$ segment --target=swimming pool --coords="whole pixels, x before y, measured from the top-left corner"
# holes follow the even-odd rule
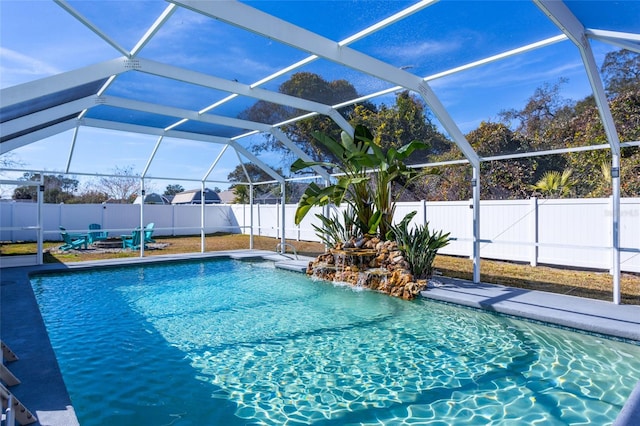
[[[359,291],[309,279],[302,274],[275,269],[272,263],[213,260],[197,262],[137,266],[34,277],[31,282],[72,401],[81,425],[122,425],[365,424],[529,424],[562,425],[570,423],[608,424],[612,422],[640,377],[640,346],[421,299],[409,302],[368,291]]]

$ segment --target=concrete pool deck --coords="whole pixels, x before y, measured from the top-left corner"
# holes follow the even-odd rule
[[[23,382],[9,389],[39,420],[35,425],[68,426],[79,424],[66,389],[31,286],[29,276],[35,273],[60,272],[128,265],[226,257],[241,259],[259,258],[274,261],[277,267],[300,272],[305,271],[310,258],[301,257],[297,260],[273,252],[256,250],[240,250],[236,251],[182,255],[166,255],[149,257],[18,267],[0,269],[0,337],[18,355],[19,360],[8,364],[9,370]],[[438,277],[438,284],[421,293],[425,298],[508,314],[596,333],[634,340],[640,342],[640,305],[616,305],[609,302],[488,284],[474,284],[467,281]],[[640,382],[616,421],[615,426],[640,425]]]

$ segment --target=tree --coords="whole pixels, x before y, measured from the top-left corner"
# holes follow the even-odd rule
[[[123,203],[128,203],[133,202],[140,187],[140,178],[133,175],[133,166],[128,166],[120,167],[116,166],[113,170],[113,176],[106,176],[102,177],[98,180],[97,189],[105,193],[113,200]]]
[[[581,152],[569,153],[562,157],[566,160],[566,167],[570,167],[576,180],[575,192],[577,196],[610,196],[610,189],[604,185],[599,172],[604,162],[611,168],[611,156],[609,150],[593,150]],[[621,143],[640,140],[640,85],[629,85],[609,100],[609,105]],[[557,131],[567,140],[566,144],[571,147],[576,147],[609,143],[595,103],[581,107],[568,125]],[[621,148],[621,165],[620,169],[621,195],[628,197],[635,197],[640,195],[640,173],[638,167],[640,163],[640,151],[635,147]]]
[[[67,202],[74,197],[74,192],[78,189],[79,181],[76,179],[67,177],[63,175],[44,175],[43,179],[44,187],[43,202],[56,204],[59,203]],[[19,199],[36,200],[38,190],[37,186],[20,186],[14,190],[13,199]],[[41,175],[37,173],[26,172],[19,180],[36,182],[40,181]]]
[[[517,122],[516,131],[529,141],[533,148],[538,149],[548,149],[561,146],[554,146],[553,141],[548,138],[547,130],[553,121],[558,118],[570,116],[572,106],[570,102],[560,96],[561,85],[567,83],[568,79],[562,78],[557,83],[553,84],[546,83],[535,89],[534,93],[529,99],[523,109],[518,111],[514,109],[510,110],[501,111],[499,115],[506,123]]]
[[[603,81],[607,91],[611,95],[620,94],[630,87],[636,86],[640,86],[640,54],[627,50],[623,49],[616,51],[607,53],[600,70],[603,77]]]
[[[241,204],[249,204],[250,200],[249,191],[249,187],[246,185],[236,185],[232,188],[235,194],[234,203]]]
[[[300,72],[294,74],[279,87],[279,92],[328,105],[333,105],[358,97],[356,89],[346,80],[327,81],[317,74],[306,72]],[[333,120],[326,116],[318,115],[295,123],[282,126],[281,130],[286,134],[288,138],[313,159],[320,160],[330,160],[330,153],[321,145],[316,143],[312,136],[312,131],[320,131],[335,138],[339,137],[341,130]],[[309,111],[299,110],[294,108],[258,100],[256,104],[241,113],[239,117],[245,119],[265,123],[276,123],[285,121],[294,117],[304,115]],[[273,151],[289,153],[282,158],[291,160],[293,154],[278,139],[271,135],[265,135],[264,141],[254,147],[254,152]],[[348,118],[352,115],[354,107],[349,106],[339,110],[343,117]]]
[[[258,166],[252,163],[245,163],[242,165],[237,165],[235,169],[230,173],[228,174],[227,179],[231,182],[247,182],[256,183],[266,181],[272,181],[273,179],[268,173]],[[254,195],[257,197],[268,193],[277,188],[278,184],[264,184],[262,185],[254,185]],[[230,185],[230,189],[235,191],[237,187],[242,187],[247,185]],[[275,171],[282,175],[282,170],[278,169]],[[248,202],[248,190],[247,192],[247,204]]]
[[[482,162],[480,170],[481,194],[482,199],[506,199],[523,198],[528,195],[526,189],[528,184],[533,180],[537,166],[536,159],[530,158],[514,159],[502,161],[494,161]],[[498,155],[519,153],[528,150],[528,143],[517,133],[511,131],[506,125],[499,123],[482,122],[477,129],[467,134],[466,138],[479,155],[485,157]]]
[[[543,176],[536,184],[531,186],[530,188],[540,195],[550,198],[562,198],[570,195],[575,182],[571,177],[572,173],[572,169],[565,169],[561,174],[557,171],[548,171]]]
[[[430,119],[426,105],[418,98],[407,91],[402,91],[396,95],[395,104],[390,106],[383,104],[379,105],[376,111],[361,105],[356,106],[351,122],[354,125],[360,124],[370,129],[374,135],[374,142],[384,150],[391,147],[398,148],[414,140],[420,140],[429,145],[431,154],[440,154],[450,148],[451,143],[444,135],[440,133]],[[415,151],[421,155],[416,159],[410,158],[407,162],[426,162],[425,151]]]
[[[90,189],[65,202],[71,204],[99,204],[105,202],[109,199],[108,195],[106,193]]]
[[[507,199],[520,198],[528,196],[528,185],[533,182],[538,164],[538,160],[534,158],[525,158],[500,161],[494,161],[482,162],[480,170],[481,194],[482,199]],[[529,143],[520,134],[509,129],[504,123],[482,122],[479,127],[465,135],[468,141],[479,155],[485,157],[503,154],[512,154],[529,150]],[[471,184],[472,168],[466,165],[454,165],[442,169],[442,178],[436,182],[430,181],[422,182],[423,193],[419,194],[422,199],[433,200],[464,200],[472,197]],[[453,160],[454,150],[446,154],[435,158],[439,161]]]
[[[182,185],[176,184],[168,184],[166,188],[163,195],[168,196],[174,195],[180,193],[184,191],[184,187]]]
[[[0,156],[0,169],[7,169],[19,167],[25,165],[14,152],[8,152]],[[5,186],[0,184],[0,198],[3,198],[10,193],[10,186]],[[0,171],[0,177],[4,176]]]

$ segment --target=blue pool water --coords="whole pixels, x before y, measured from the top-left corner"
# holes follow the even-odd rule
[[[302,274],[274,269],[273,264],[224,260],[129,267],[34,277],[32,284],[79,421],[83,425],[234,425],[257,424],[384,425],[407,424],[459,425],[570,424],[611,424],[640,376],[640,346],[573,332],[474,310],[422,300],[409,302],[369,291],[358,291],[307,278]]]

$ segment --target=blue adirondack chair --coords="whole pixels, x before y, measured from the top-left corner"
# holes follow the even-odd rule
[[[87,238],[84,236],[73,235],[73,236],[66,232],[66,228],[60,227],[61,231],[61,235],[65,244],[59,247],[60,250],[67,251],[73,249],[77,249],[82,248],[83,245],[86,250],[88,245]]]
[[[153,243],[157,242],[152,238],[152,236],[154,229],[154,224],[153,222],[148,224],[145,228],[144,233],[144,240],[145,244],[148,243]]]
[[[108,232],[101,230],[101,225],[99,224],[93,223],[89,225],[88,240],[88,244],[92,244],[97,241],[104,241],[108,239]]]
[[[125,249],[129,248],[133,249],[137,249],[140,247],[142,235],[142,230],[139,228],[135,228],[130,235],[121,235],[122,241],[122,248]],[[145,246],[146,249],[146,243]]]

